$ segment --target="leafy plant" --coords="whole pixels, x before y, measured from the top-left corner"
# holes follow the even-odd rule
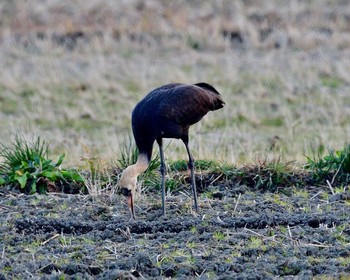
[[[34,193],[36,192],[43,193],[47,191],[49,186],[56,189],[55,182],[63,182],[72,181],[82,183],[83,181],[81,177],[77,171],[60,169],[60,166],[64,159],[64,154],[61,154],[56,162],[54,162],[50,159],[48,159],[48,150],[49,144],[38,137],[34,142],[28,142],[16,136],[14,143],[7,145],[3,143],[0,143],[0,155],[4,160],[0,165],[0,186],[5,184],[19,186],[20,190],[30,193]]]

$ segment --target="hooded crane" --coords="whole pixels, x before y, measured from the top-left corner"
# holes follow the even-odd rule
[[[193,85],[189,85],[177,83],[173,83],[156,88],[147,95],[137,104],[132,113],[132,128],[135,141],[139,151],[139,155],[136,164],[128,166],[124,171],[119,182],[121,192],[126,198],[131,216],[131,219],[135,219],[134,204],[134,200],[138,175],[146,170],[151,158],[154,141],[158,141],[161,164],[160,168],[161,176],[162,202],[162,213],[165,217],[165,175],[166,169],[164,161],[163,144],[162,138],[172,138],[181,139],[185,145],[189,159],[188,166],[190,170],[191,180],[194,202],[194,209],[198,213],[197,198],[194,171],[194,161],[188,146],[189,140],[189,127],[202,119],[209,111],[213,111],[222,108],[225,104],[218,91],[212,86],[206,83],[198,83]]]

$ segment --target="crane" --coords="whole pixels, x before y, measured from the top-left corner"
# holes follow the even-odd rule
[[[132,129],[134,137],[139,153],[138,158],[136,163],[127,167],[124,171],[118,183],[121,192],[126,198],[129,209],[131,215],[131,219],[135,219],[134,201],[137,183],[137,177],[146,170],[151,159],[154,141],[156,141],[159,147],[161,166],[160,164],[162,199],[162,213],[165,217],[165,176],[166,168],[164,160],[163,143],[163,138],[172,138],[181,139],[185,146],[189,160],[188,165],[190,172],[195,211],[198,212],[197,196],[194,172],[194,160],[189,148],[189,130],[190,126],[198,122],[210,111],[218,110],[223,107],[225,103],[219,93],[212,85],[203,82],[189,85],[187,84],[175,83],[167,84],[153,90],[144,97],[134,108],[132,114]]]

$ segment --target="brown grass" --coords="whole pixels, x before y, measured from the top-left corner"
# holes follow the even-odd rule
[[[18,1],[4,1],[0,7],[0,140],[7,142],[15,133],[36,134],[50,141],[53,155],[65,152],[70,163],[78,164],[86,146],[98,151],[104,160],[116,157],[121,138],[130,132],[130,113],[137,101],[153,88],[169,82],[195,83],[201,81],[212,83],[221,93],[227,105],[223,110],[209,114],[203,121],[193,127],[191,144],[195,158],[214,158],[236,163],[246,163],[257,157],[280,156],[286,160],[304,161],[304,154],[309,152],[311,146],[317,148],[323,146],[339,149],[348,142],[350,122],[350,99],[348,91],[350,80],[350,14],[348,1],[214,1],[82,1]],[[179,142],[173,141],[166,153],[171,158],[185,158],[185,151]]]

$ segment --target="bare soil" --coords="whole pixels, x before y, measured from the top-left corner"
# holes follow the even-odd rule
[[[93,197],[85,195],[59,194],[39,195],[25,195],[1,189],[0,203],[0,279],[162,279],[166,278],[231,279],[271,279],[275,278],[290,279],[309,279],[322,276],[347,279],[350,275],[350,241],[349,192],[341,192],[334,194],[327,188],[307,186],[302,189],[290,188],[273,192],[262,192],[254,190],[249,186],[226,181],[213,186],[200,188],[200,213],[196,216],[192,210],[191,193],[189,187],[178,193],[169,193],[167,197],[167,217],[161,217],[160,192],[147,192],[138,198],[136,210],[137,221],[129,221],[129,213],[122,197],[118,195]]]

